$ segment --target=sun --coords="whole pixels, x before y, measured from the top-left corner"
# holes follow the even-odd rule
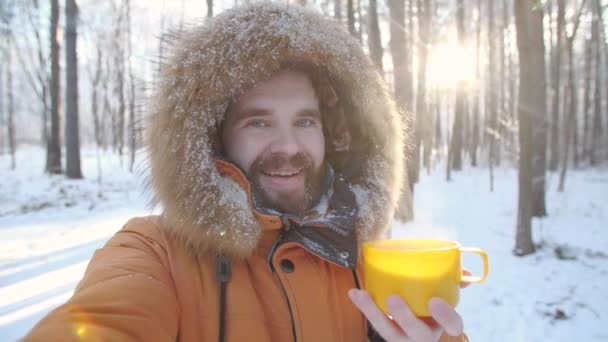
[[[463,80],[469,84],[476,82],[475,67],[475,63],[476,57],[475,50],[469,46],[460,46],[454,42],[436,44],[430,52],[427,66],[429,81],[432,85],[444,88],[452,88],[459,84]]]

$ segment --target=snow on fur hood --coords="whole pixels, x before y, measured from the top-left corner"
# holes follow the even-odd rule
[[[402,121],[383,80],[356,40],[338,24],[320,14],[298,6],[268,2],[262,2],[230,9],[198,26],[189,28],[173,36],[169,55],[163,68],[153,101],[152,114],[147,118],[145,135],[150,161],[150,181],[155,198],[162,205],[165,225],[172,235],[194,253],[223,253],[237,257],[247,257],[256,247],[263,230],[248,202],[248,194],[232,179],[221,176],[214,162],[214,142],[230,101],[259,81],[268,78],[289,64],[304,62],[324,71],[345,106],[345,115],[350,127],[354,146],[359,147],[350,151],[360,162],[355,167],[362,173],[357,181],[349,182],[359,207],[359,216],[355,223],[358,239],[362,241],[381,237],[389,227],[401,188],[404,167]]]

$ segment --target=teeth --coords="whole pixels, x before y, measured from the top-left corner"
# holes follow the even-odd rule
[[[267,173],[271,176],[282,176],[284,177],[293,176],[299,173],[301,171],[274,171]]]

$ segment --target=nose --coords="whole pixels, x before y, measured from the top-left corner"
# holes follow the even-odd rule
[[[271,153],[284,153],[288,155],[294,155],[299,152],[300,148],[295,132],[293,132],[289,129],[285,128],[278,128],[274,133],[274,138],[271,143],[270,150]]]

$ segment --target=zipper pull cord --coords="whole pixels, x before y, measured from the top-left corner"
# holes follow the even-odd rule
[[[231,277],[231,265],[229,257],[220,255],[216,260],[216,276],[220,284],[220,293],[219,320],[220,324],[218,341],[223,342],[225,338],[225,318],[226,296],[227,295],[226,286]]]

